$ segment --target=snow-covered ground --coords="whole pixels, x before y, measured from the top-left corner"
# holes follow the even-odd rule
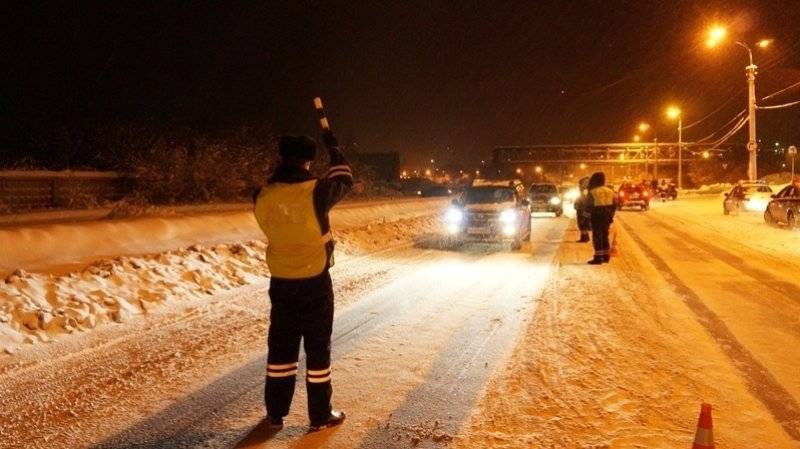
[[[305,392],[301,381],[286,428],[276,434],[263,428],[263,376],[268,307],[263,270],[250,273],[263,250],[263,242],[205,244],[148,256],[120,256],[124,264],[152,262],[145,271],[170,270],[166,279],[193,272],[213,283],[210,295],[194,280],[186,284],[188,299],[167,301],[124,322],[59,337],[58,341],[33,345],[0,360],[0,447],[205,448],[381,448],[444,447],[467,448],[670,448],[691,446],[701,400],[713,403],[717,448],[800,449],[800,284],[795,231],[767,228],[757,215],[722,216],[719,195],[699,195],[653,206],[649,212],[620,212],[616,221],[620,253],[607,266],[587,266],[592,246],[578,243],[574,220],[567,218],[534,218],[532,242],[520,253],[495,245],[469,245],[454,251],[435,244],[439,223],[431,215],[384,223],[382,219],[338,232],[340,256],[333,271],[337,309],[333,340],[334,403],[349,413],[342,428],[306,435]],[[101,273],[86,282],[113,292],[113,283]],[[116,270],[91,263],[72,278],[77,283],[93,269]],[[239,287],[236,279],[249,273],[258,281]],[[75,293],[87,295],[84,285],[74,284]],[[159,278],[138,278],[144,287]]]

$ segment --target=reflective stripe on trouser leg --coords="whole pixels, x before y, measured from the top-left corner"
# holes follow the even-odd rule
[[[319,291],[314,296],[308,307],[302,315],[303,343],[306,355],[307,374],[306,381],[306,386],[308,394],[308,414],[311,422],[320,422],[328,419],[330,413],[332,392],[331,381],[331,339],[334,307],[333,302],[333,291],[330,278],[326,277],[319,287]]]
[[[271,417],[282,418],[288,414],[295,388],[301,334],[298,325],[298,316],[300,312],[297,306],[297,295],[294,284],[290,284],[272,279],[270,287],[270,299],[271,303],[267,361],[265,389],[265,401],[267,412]]]

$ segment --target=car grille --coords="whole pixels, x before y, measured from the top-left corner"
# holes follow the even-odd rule
[[[497,214],[490,212],[470,212],[468,215],[468,222],[470,226],[480,227],[489,225],[496,220]]]

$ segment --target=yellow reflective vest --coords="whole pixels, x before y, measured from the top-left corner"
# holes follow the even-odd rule
[[[264,187],[257,196],[254,210],[256,220],[268,240],[266,260],[272,276],[277,278],[294,279],[310,278],[321,274],[328,265],[328,254],[326,245],[331,239],[331,233],[322,234],[320,225],[314,207],[314,190],[318,180],[310,180],[298,183],[272,183]]]
[[[591,196],[592,200],[592,205],[595,207],[614,206],[614,191],[606,186],[601,186],[593,189],[589,192]]]

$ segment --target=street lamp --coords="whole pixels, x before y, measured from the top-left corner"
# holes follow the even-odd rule
[[[754,63],[752,50],[750,46],[743,42],[735,40],[735,44],[743,48],[747,51],[749,60],[749,65],[745,67],[748,86],[748,120],[749,130],[747,148],[749,153],[748,178],[752,181],[757,179],[757,151],[758,147],[756,133],[756,111],[755,80],[757,71],[757,67]],[[720,25],[714,25],[709,29],[706,44],[710,48],[716,47],[720,42],[724,40],[727,34],[726,28]],[[758,47],[763,49],[768,47],[772,43],[772,39],[763,39],[754,44]]]
[[[535,171],[537,174],[541,174],[543,172],[543,168],[541,166],[537,166],[535,167]]]
[[[635,142],[639,142],[640,140],[640,136],[637,134],[633,136],[633,141]]]
[[[795,161],[798,150],[797,150],[796,146],[793,145],[788,148],[788,154],[791,158],[791,181],[794,182],[795,176]]]
[[[667,117],[673,120],[677,119],[678,125],[678,189],[681,190],[682,188],[683,171],[682,154],[682,112],[678,107],[674,106],[667,107],[666,113]]]

